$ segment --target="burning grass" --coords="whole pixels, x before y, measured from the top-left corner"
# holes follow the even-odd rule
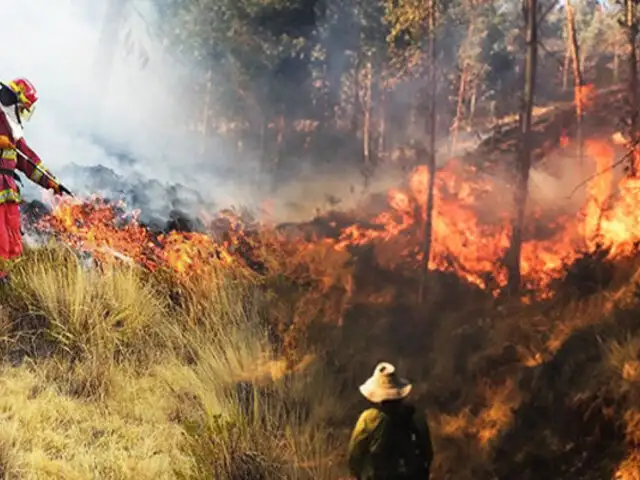
[[[353,265],[367,247],[373,249],[372,260],[384,270],[413,273],[420,265],[422,230],[428,173],[424,167],[418,167],[411,173],[404,187],[389,190],[386,208],[374,214],[349,213],[341,218],[329,216],[309,225],[294,239],[283,230],[260,224],[242,212],[225,212],[203,219],[204,232],[152,232],[139,223],[137,212],[127,212],[123,205],[96,199],[60,202],[50,215],[45,215],[38,224],[38,230],[55,236],[74,248],[87,252],[101,263],[117,260],[139,265],[152,272],[165,271],[185,282],[200,277],[209,278],[220,265],[231,265],[265,278],[286,276],[300,283],[316,283],[323,294],[335,288],[342,289],[346,303],[354,293]],[[596,291],[608,282],[608,271],[589,267],[634,256],[640,236],[637,226],[638,180],[618,178],[610,168],[615,160],[617,141],[599,138],[585,142],[585,164],[561,167],[573,177],[597,172],[580,193],[581,205],[567,199],[566,184],[541,171],[533,172],[547,181],[548,187],[532,188],[528,223],[522,247],[521,272],[529,300],[552,297],[563,280],[590,283],[577,291]],[[481,171],[478,167],[452,159],[438,172],[434,195],[433,242],[429,268],[434,271],[452,273],[471,286],[498,296],[507,282],[505,260],[509,247],[511,204],[504,198],[513,198],[507,177]],[[575,278],[585,276],[585,272],[593,277],[589,282]],[[548,191],[562,188],[562,197]],[[558,209],[559,198],[568,204]]]

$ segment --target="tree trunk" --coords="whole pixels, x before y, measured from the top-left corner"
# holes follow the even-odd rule
[[[451,130],[451,137],[449,151],[452,156],[456,146],[460,122],[461,123],[463,114],[465,93],[466,87],[467,69],[468,63],[464,61],[460,77],[456,113]]]
[[[577,127],[576,134],[576,138],[578,150],[578,156],[581,166],[583,162],[583,150],[582,127],[584,93],[584,81],[582,73],[580,53],[575,24],[575,12],[570,0],[566,0],[567,27],[570,49],[573,62],[574,90],[574,97],[576,112],[576,122]]]
[[[563,68],[562,85],[563,92],[566,92],[568,88],[568,82],[571,53],[569,34],[565,28],[565,34],[567,38],[565,44],[565,52]]]
[[[460,76],[458,94],[456,113],[454,121],[451,130],[450,152],[451,156],[456,147],[457,138],[460,124],[462,121],[468,74],[469,63],[466,58],[462,58],[462,66]],[[474,28],[473,22],[470,22],[467,32],[466,41],[461,45],[465,45],[470,41],[473,36]],[[461,56],[461,52],[459,52],[459,56]]]
[[[372,103],[372,91],[373,73],[371,60],[368,60],[365,70],[365,89],[363,102],[363,133],[362,137],[363,141],[363,160],[365,171],[365,183],[368,179],[367,177],[371,164],[371,157],[370,153],[371,141],[371,125]]]
[[[270,173],[276,177],[277,177],[282,161],[283,157],[286,135],[286,128],[287,126],[285,117],[283,114],[279,114],[276,118],[275,124],[276,130],[276,145],[275,151],[270,168]]]
[[[637,127],[638,121],[637,62],[636,40],[637,34],[636,9],[635,0],[625,0],[626,23],[629,47],[630,48],[628,61],[629,69],[629,81],[628,88],[630,115],[629,122],[629,135],[634,151],[629,166],[629,174],[635,177],[637,172],[638,160],[638,147],[637,149],[638,137]]]
[[[613,76],[614,84],[617,85],[619,81],[619,44],[617,40],[616,40],[614,44],[614,49],[613,70]]]
[[[415,150],[417,142],[416,138],[417,134],[417,126],[419,114],[418,110],[420,103],[421,98],[419,94],[413,94],[412,101],[409,106],[409,116],[407,128],[407,132],[409,137],[409,144],[411,149]]]
[[[471,122],[474,120],[476,111],[477,103],[478,81],[474,81],[473,84],[473,88],[470,101],[469,114],[468,120]]]
[[[266,149],[266,144],[268,128],[268,121],[265,115],[263,115],[260,127],[260,143],[261,167],[263,170],[266,163],[267,154]]]
[[[327,48],[327,57],[323,66],[325,83],[324,86],[325,107],[322,113],[323,123],[321,131],[326,132],[331,131],[335,126],[337,122],[337,107],[340,103],[339,97],[342,85],[341,84],[342,79],[341,76],[330,75],[328,66],[330,59],[330,54]]]
[[[428,174],[427,187],[427,195],[425,207],[425,220],[423,236],[423,256],[422,258],[423,268],[420,285],[419,296],[420,301],[424,304],[427,294],[427,286],[432,243],[432,232],[434,192],[436,169],[436,102],[437,88],[436,61],[437,57],[436,46],[436,12],[437,4],[436,0],[430,0],[429,7],[428,29],[429,37],[429,76],[428,80],[430,89],[429,92],[429,148],[427,154],[427,170]]]
[[[361,64],[361,54],[357,52],[356,56],[356,60],[354,68],[353,99],[353,107],[351,123],[351,129],[353,134],[357,135],[359,127],[360,122],[361,100],[360,93],[361,85],[360,87]]]
[[[378,132],[378,156],[380,157],[384,155],[386,146],[386,141],[385,137],[386,133],[386,108],[387,98],[385,90],[383,85],[381,85],[379,90],[380,94],[379,98],[378,121],[379,119]]]
[[[212,101],[213,74],[212,70],[208,70],[205,80],[205,96],[203,104],[203,112],[201,134],[201,149],[200,153],[203,157],[206,154],[208,141],[210,121],[210,113]]]
[[[521,286],[521,274],[520,270],[521,248],[528,191],[528,185],[531,162],[531,130],[537,60],[537,0],[524,0],[524,10],[526,21],[526,34],[527,52],[525,63],[523,98],[520,116],[520,125],[521,133],[520,146],[516,169],[516,179],[514,195],[514,201],[516,212],[512,226],[511,243],[507,259],[508,283],[508,293],[517,293]]]
[[[490,107],[491,110],[490,117],[492,120],[492,133],[489,138],[490,142],[490,148],[492,152],[495,148],[497,143],[497,138],[500,131],[499,121],[501,112],[500,107],[500,99],[495,97],[491,102]],[[502,83],[498,80],[498,87],[499,89]]]

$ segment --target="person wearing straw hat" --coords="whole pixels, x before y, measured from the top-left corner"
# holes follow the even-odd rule
[[[374,405],[362,413],[352,433],[349,445],[349,468],[352,476],[359,480],[424,480],[429,478],[433,452],[429,429],[426,419],[416,411],[415,407],[405,401],[413,386],[409,381],[398,376],[393,365],[382,361],[376,366],[373,374],[359,389],[361,394]]]

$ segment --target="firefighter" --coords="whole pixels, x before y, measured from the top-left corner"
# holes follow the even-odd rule
[[[433,458],[433,452],[429,429],[425,418],[417,412],[415,407],[405,401],[413,386],[406,380],[398,376],[393,365],[383,361],[376,366],[373,376],[360,386],[360,392],[373,406],[362,413],[352,433],[349,445],[349,467],[352,476],[359,480],[428,480],[430,473],[430,469]]]
[[[28,145],[23,136],[23,124],[29,121],[35,109],[35,105],[38,99],[37,91],[31,82],[23,78],[19,78],[6,83],[0,83],[0,283],[7,283],[8,275],[5,269],[8,262],[21,256],[23,252],[20,211],[21,195],[19,187],[21,180],[17,173],[17,170],[25,174],[29,179],[43,188],[52,190],[56,195],[70,194],[69,190],[59,183],[44,167],[39,157]]]

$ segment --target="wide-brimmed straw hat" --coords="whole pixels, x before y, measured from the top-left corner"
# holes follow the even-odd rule
[[[407,380],[398,376],[393,365],[386,362],[381,362],[375,368],[373,375],[363,384],[358,388],[363,396],[373,403],[379,403],[383,401],[405,399],[412,389],[411,383]]]

